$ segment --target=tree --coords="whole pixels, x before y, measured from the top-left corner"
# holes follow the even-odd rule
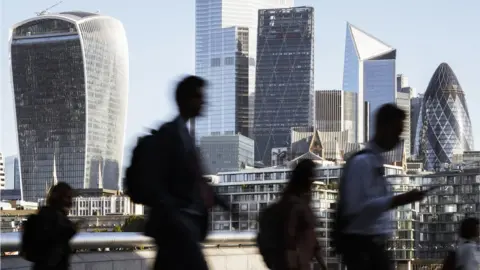
[[[125,221],[125,222],[121,228],[121,231],[126,232],[144,232],[145,222],[144,216],[129,216]]]

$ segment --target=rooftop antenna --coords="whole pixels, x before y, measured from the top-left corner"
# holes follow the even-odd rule
[[[49,10],[61,4],[62,3],[64,2],[62,1],[60,1],[55,4],[43,10],[44,11],[36,12],[37,17],[38,16],[41,16],[46,14],[50,11]]]

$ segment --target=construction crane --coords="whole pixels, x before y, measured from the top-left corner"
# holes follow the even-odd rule
[[[36,12],[37,17],[38,16],[41,16],[47,14],[49,10],[61,4],[62,3],[64,2],[62,1],[60,1],[55,4],[43,10],[44,11]]]

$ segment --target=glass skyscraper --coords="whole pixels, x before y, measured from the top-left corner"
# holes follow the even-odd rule
[[[442,169],[443,165],[452,163],[453,156],[456,154],[461,154],[465,151],[472,151],[474,146],[471,123],[464,92],[456,76],[450,66],[446,63],[442,63],[436,70],[431,79],[423,98],[423,104],[421,113],[422,125],[419,145],[420,147],[420,156],[425,160],[425,169],[430,170],[437,170]]]
[[[291,144],[290,135],[291,127],[313,126],[314,80],[314,9],[310,7],[295,7],[293,8],[260,10],[259,15],[256,82],[254,122],[255,160],[262,161],[266,165],[271,164],[272,148],[287,147]]]
[[[207,105],[203,117],[196,119],[195,127],[197,144],[202,136],[217,135],[230,135],[240,133],[245,136],[249,136],[251,132],[252,115],[250,106],[255,88],[255,77],[256,55],[258,10],[262,8],[269,8],[288,7],[293,5],[293,0],[247,0],[243,1],[231,0],[196,0],[196,75],[201,76],[208,80],[209,84],[206,92],[207,96]]]
[[[128,89],[128,52],[126,35],[122,23],[113,18],[86,12],[63,12],[65,13],[43,15],[26,20],[13,26],[10,32],[11,69],[15,102],[22,182],[24,199],[29,201],[44,197],[48,188],[55,180],[67,182],[74,188],[99,188],[118,189],[122,164]]]
[[[358,93],[357,121],[355,133],[358,142],[364,142],[374,135],[375,111],[382,105],[386,103],[395,103],[396,99],[396,72],[395,68],[396,50],[382,41],[347,22],[343,82],[343,90]],[[364,109],[365,102],[368,102],[370,108],[368,112]]]

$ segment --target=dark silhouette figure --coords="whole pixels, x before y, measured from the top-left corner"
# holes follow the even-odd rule
[[[208,211],[215,204],[219,204],[228,209],[228,206],[219,199],[203,178],[203,171],[198,153],[193,139],[190,135],[186,125],[189,120],[200,115],[204,104],[204,88],[207,82],[197,76],[188,76],[178,84],[175,95],[180,114],[172,121],[161,126],[155,134],[155,138],[145,159],[147,174],[152,180],[152,191],[156,195],[151,207],[146,226],[146,235],[153,237],[156,241],[157,247],[157,256],[154,269],[171,270],[206,270],[208,267],[203,255],[200,242],[204,240],[208,231]]]
[[[77,231],[77,225],[69,220],[67,216],[72,204],[72,188],[66,183],[60,182],[51,189],[47,199],[47,205],[43,207],[39,210],[35,224],[36,230],[34,233],[37,236],[33,239],[37,241],[35,248],[37,252],[41,253],[40,260],[33,263],[33,270],[60,270],[69,269],[70,264],[69,260],[72,252],[69,242]]]
[[[382,270],[391,269],[392,265],[386,246],[387,240],[392,232],[390,210],[421,200],[426,196],[426,191],[412,190],[403,194],[395,195],[388,189],[388,183],[384,176],[384,161],[381,154],[394,149],[399,142],[406,116],[405,112],[394,104],[383,104],[376,113],[375,134],[373,140],[369,141],[364,150],[357,154],[347,161],[340,182],[338,207],[336,215],[337,221],[337,228],[342,231],[336,233],[342,236],[338,237],[337,250],[342,256],[344,262],[349,270],[361,269]]]
[[[278,207],[275,215],[282,215],[279,220],[280,234],[270,241],[281,241],[277,245],[282,248],[277,249],[274,255],[270,256],[273,260],[271,268],[274,270],[285,270],[289,269],[296,270],[302,270],[311,269],[310,265],[313,258],[316,258],[319,263],[322,270],[326,270],[326,265],[321,252],[320,246],[317,241],[315,231],[315,217],[310,206],[311,198],[311,192],[313,181],[315,164],[312,160],[306,159],[299,162],[292,172],[291,178],[280,199],[273,207]],[[272,230],[274,225],[272,224]]]

